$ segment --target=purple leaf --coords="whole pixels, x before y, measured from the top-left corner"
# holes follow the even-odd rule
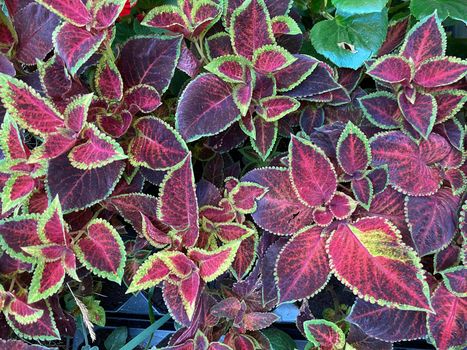
[[[372,123],[382,129],[395,129],[399,127],[402,117],[400,109],[398,105],[396,97],[392,93],[380,91],[362,97],[358,99],[359,103],[366,118]]]
[[[437,107],[435,98],[432,96],[427,94],[421,93],[417,91],[416,93],[414,102],[410,102],[404,93],[400,93],[398,97],[398,103],[403,114],[407,122],[422,136],[426,139],[430,133],[434,125],[436,117]]]
[[[402,56],[388,55],[389,56],[384,56],[375,61],[367,70],[367,74],[371,76],[375,79],[384,82],[392,84],[400,83],[404,83],[406,84],[410,82],[413,76],[413,72],[414,68],[406,58]]]
[[[213,74],[201,74],[187,85],[180,98],[176,113],[176,128],[188,142],[196,140],[204,136],[214,135],[224,130],[239,118],[240,113],[233,99],[231,86],[220,79]]]
[[[262,117],[258,116],[253,119],[255,133],[255,137],[254,139],[250,137],[251,144],[253,148],[256,152],[260,156],[262,160],[266,160],[272,151],[274,147],[277,137],[278,129],[277,122],[269,122],[265,120]]]
[[[84,26],[91,21],[91,15],[81,0],[36,0],[36,2],[40,4],[59,16],[68,22],[79,27]]]

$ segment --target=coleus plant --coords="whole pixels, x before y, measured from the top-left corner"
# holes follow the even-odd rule
[[[314,3],[271,0],[181,0],[176,3],[114,0],[6,0],[0,16],[0,175],[2,210],[0,221],[0,339],[0,347],[33,349],[19,339],[55,346],[74,333],[72,314],[93,339],[92,325],[105,325],[105,313],[99,299],[101,283],[119,283],[128,294],[160,289],[169,314],[179,326],[164,349],[242,350],[296,348],[291,338],[276,330],[282,303],[293,303],[300,309],[295,323],[310,349],[391,349],[394,342],[423,339],[441,350],[467,347],[464,325],[466,304],[465,261],[467,172],[465,142],[466,61],[454,56],[441,22],[446,17],[463,19],[455,8],[439,2],[439,10],[421,15],[419,1],[404,2],[336,0]]]

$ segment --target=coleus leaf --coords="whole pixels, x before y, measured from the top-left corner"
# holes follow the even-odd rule
[[[242,181],[237,184],[229,193],[229,198],[233,207],[239,212],[243,214],[250,214],[255,212],[257,207],[256,202],[262,198],[266,193],[267,189],[255,183]]]
[[[314,58],[310,56],[301,54],[294,55],[296,60],[286,67],[274,73],[274,78],[275,76],[278,91],[287,91],[292,89],[297,86],[307,78],[313,71],[318,65],[319,61]]]
[[[347,317],[348,321],[353,323],[360,327],[367,335],[384,341],[393,342],[413,340],[426,337],[427,332],[426,325],[426,313],[421,311],[403,310],[381,306],[357,299],[352,308],[350,313]]]
[[[360,179],[356,179],[352,180],[351,184],[351,188],[356,200],[358,201],[361,206],[368,210],[370,206],[374,193],[374,187],[372,182],[369,178],[365,176]]]
[[[25,83],[19,80],[0,73],[0,96],[4,106],[10,115],[20,126],[37,135],[43,136],[49,133],[57,131],[58,128],[63,127],[63,117],[50,102],[41,97],[40,95]]]
[[[225,32],[219,32],[210,36],[206,40],[206,47],[207,53],[211,60],[221,56],[230,55],[234,54],[233,49],[231,43],[229,34]]]
[[[100,277],[106,278],[117,283],[121,283],[123,275],[126,257],[124,244],[119,234],[110,223],[102,219],[94,219],[88,223],[86,230],[86,236],[80,239],[74,246],[74,250],[81,263],[94,274]]]
[[[337,187],[337,177],[333,165],[321,149],[309,141],[292,135],[291,141],[289,145],[289,172],[290,178],[294,191],[302,203],[311,207],[319,206],[327,203],[332,199]]]
[[[244,315],[243,319],[243,323],[246,330],[251,331],[261,330],[270,326],[279,319],[279,316],[271,312],[249,312]]]
[[[47,192],[51,198],[59,196],[61,205],[64,212],[68,212],[89,207],[98,202],[106,198],[111,194],[117,183],[124,169],[124,163],[121,161],[117,161],[100,168],[95,169],[81,170],[71,165],[66,155],[63,155],[50,161],[47,176]]]
[[[68,155],[71,164],[75,167],[82,170],[87,170],[102,167],[118,160],[126,159],[127,157],[119,143],[99,130],[98,128],[89,123],[83,132],[83,137],[87,139],[85,143],[75,146]]]
[[[407,136],[400,132],[394,131],[378,134],[370,140],[372,152],[372,166],[381,166],[387,163],[390,184],[400,191],[413,196],[428,195],[435,193],[440,188],[441,178],[440,170],[432,166],[446,157],[450,150],[449,144],[440,136],[436,134],[431,134],[427,140],[421,142],[419,146]],[[413,181],[414,177],[420,179],[420,181]]]
[[[144,25],[157,28],[165,29],[175,33],[179,33],[184,35],[188,37],[190,35],[191,27],[189,20],[184,13],[180,10],[178,6],[170,5],[164,5],[162,6],[158,6],[149,11],[145,17],[141,24]]]
[[[391,93],[383,91],[372,93],[358,99],[360,106],[366,118],[373,124],[382,129],[386,129],[390,130],[399,128],[402,117],[400,109],[395,96]]]
[[[229,269],[234,259],[241,242],[240,240],[236,240],[223,245],[216,249],[209,251],[199,248],[191,248],[188,252],[188,257],[198,264],[200,277],[206,282],[212,281]]]
[[[330,277],[330,271],[328,258],[325,249],[325,237],[321,235],[322,228],[315,226],[310,226],[304,228],[295,234],[282,249],[277,259],[275,270],[275,278],[279,293],[279,302],[285,302],[308,298],[319,292],[327,283]]]
[[[277,138],[278,130],[278,122],[269,122],[265,120],[261,116],[256,116],[253,121],[254,128],[255,132],[254,138],[250,137],[250,142],[252,146],[256,153],[260,156],[263,161],[267,159],[272,151],[274,147]]]
[[[70,243],[70,237],[68,233],[68,229],[67,225],[64,220],[61,206],[58,197],[55,197],[53,201],[49,204],[47,209],[43,213],[39,219],[37,233],[43,244],[44,243],[51,243],[56,244],[60,246],[67,247]]]
[[[417,66],[428,59],[444,55],[446,48],[446,34],[436,13],[427,17],[426,17],[416,24],[409,32],[400,50],[401,55],[407,58],[411,58],[415,65]]]
[[[188,84],[181,96],[176,111],[176,128],[188,143],[204,136],[209,136],[214,135],[226,129],[240,117],[240,112],[234,101],[232,94],[233,92],[232,87],[213,74],[208,73],[200,75]]]
[[[449,85],[458,81],[466,75],[467,71],[467,62],[454,57],[438,57],[429,59],[420,64],[414,77],[414,82],[426,88],[430,88]]]
[[[52,32],[59,23],[59,19],[55,15],[36,3],[30,3],[15,14],[14,21],[18,42],[15,48],[15,58],[19,61],[30,66],[36,64],[36,60],[43,60],[53,47],[52,38]]]
[[[77,133],[81,132],[85,123],[87,119],[88,113],[89,108],[92,102],[93,94],[87,94],[79,96],[75,96],[67,106],[64,113],[66,127],[72,130]]]
[[[91,9],[93,20],[91,25],[94,29],[101,30],[107,28],[112,25],[121,13],[127,1],[125,0],[101,0],[94,3]]]
[[[337,191],[330,202],[329,201],[328,207],[329,211],[333,214],[334,218],[341,220],[349,218],[355,210],[357,204],[355,200],[351,197],[342,192]]]
[[[463,297],[463,298],[467,297],[467,285],[466,281],[467,273],[467,269],[464,265],[452,267],[441,272],[446,288],[453,294],[459,297]]]
[[[2,214],[6,213],[10,210],[23,204],[26,200],[28,196],[32,193],[35,188],[36,182],[31,176],[27,175],[14,174],[9,177],[4,186],[1,194],[2,206]]]
[[[246,0],[237,8],[233,11],[231,19],[230,32],[233,47],[236,53],[247,58],[247,59],[252,60],[254,52],[263,46],[274,43],[274,38],[271,25],[271,22],[267,8],[263,0]]]
[[[0,54],[0,73],[12,76],[15,76],[16,72],[15,68],[13,64],[6,56],[1,53]]]
[[[158,108],[161,104],[161,98],[159,94],[155,88],[149,85],[144,84],[140,84],[126,90],[124,96],[124,102],[131,114],[135,114],[138,112],[148,113],[152,112]]]
[[[460,110],[467,100],[467,94],[465,91],[455,90],[448,90],[444,91],[440,91],[434,95],[436,100],[437,108],[436,124],[441,123],[447,120],[452,118]]]
[[[273,122],[278,120],[287,115],[295,111],[300,107],[300,103],[296,100],[290,97],[284,96],[272,96],[264,98],[259,101],[260,107],[260,113],[265,120],[269,122]]]
[[[36,2],[47,8],[49,10],[61,17],[68,22],[72,23],[76,26],[84,26],[91,21],[91,15],[84,4],[79,0],[72,0],[68,1],[62,0],[36,0]]]
[[[290,182],[287,169],[283,168],[278,168],[271,167],[267,168],[262,168],[253,170],[247,173],[241,180],[244,181],[256,183],[269,190],[257,203],[257,209],[252,215],[256,224],[262,228],[275,234],[282,235],[291,235],[312,222],[312,210],[300,202],[296,200],[296,196]]]
[[[245,73],[245,83],[241,83],[234,86],[233,91],[233,96],[234,102],[239,110],[242,116],[247,114],[250,106],[254,87],[256,78],[254,72],[248,69]]]
[[[187,315],[190,320],[193,318],[193,315],[196,310],[196,303],[198,296],[200,288],[200,275],[197,271],[193,271],[190,275],[181,281],[178,290],[184,306]]]
[[[283,35],[294,35],[301,34],[302,32],[298,25],[292,17],[282,15],[273,17],[271,22],[272,28],[273,33],[276,38]]]
[[[198,237],[198,210],[194,180],[194,176],[191,161],[191,154],[187,154],[186,158],[170,170],[166,175],[160,187],[160,194],[157,209],[158,218],[165,224],[170,226],[182,233],[184,245],[190,247],[194,245]]]
[[[461,250],[458,246],[451,244],[444,249],[438,252],[434,255],[434,259],[433,263],[434,267],[434,272],[437,273],[456,265],[460,262],[461,255],[460,257]]]
[[[425,279],[419,258],[413,250],[403,244],[398,230],[393,224],[382,218],[364,218],[352,224],[341,224],[333,233],[327,243],[327,249],[330,259],[330,263],[333,273],[358,296],[368,301],[375,302],[382,306],[388,306],[401,309],[431,311],[428,285]],[[376,285],[370,282],[376,279],[380,282]],[[355,257],[359,257],[360,261],[355,264]]]
[[[70,76],[67,70],[65,69],[64,64],[60,56],[54,54],[47,62],[37,61],[36,62],[42,87],[48,96],[53,98],[62,96],[71,89],[72,85],[72,81]]]
[[[465,310],[467,306],[467,300],[452,294],[442,283],[436,290],[432,297],[432,303],[435,313],[428,315],[427,322],[429,338],[438,349],[447,349],[462,348],[466,346],[466,341],[465,336],[461,336],[466,333],[464,329],[465,314]]]
[[[406,16],[399,19],[394,20],[394,19],[389,22],[386,38],[378,52],[377,56],[380,56],[388,54],[394,51],[402,42],[406,35],[409,26],[410,16]]]
[[[4,54],[8,54],[12,49],[18,40],[17,34],[12,22],[10,18],[8,17],[1,10],[0,15],[0,51]],[[10,15],[14,18],[14,14],[9,10]]]
[[[213,1],[207,0],[195,2],[191,12],[191,19],[194,27],[192,37],[200,37],[204,35],[217,21],[220,17],[223,11],[223,7],[219,4]]]
[[[81,66],[95,53],[105,38],[105,32],[100,32],[92,33],[84,28],[79,27],[65,22],[61,26],[57,27],[53,34],[53,40],[57,54],[62,58],[71,75],[76,75]]]
[[[130,87],[141,84],[146,84],[155,88],[161,96],[166,91],[173,76],[180,54],[180,50],[182,37],[166,37],[143,36],[133,38],[126,42],[121,51],[117,66],[122,75],[123,80],[125,87]]]
[[[15,121],[7,114],[3,117],[3,122],[1,126],[1,133],[0,144],[3,154],[6,159],[14,160],[19,159],[26,160],[30,157],[30,152],[28,148],[24,143],[24,139]]]
[[[136,273],[133,278],[132,282],[128,288],[126,293],[131,293],[152,287],[158,284],[167,278],[171,271],[167,265],[162,259],[162,255],[170,253],[170,252],[161,251],[152,255],[141,265]]]
[[[437,112],[437,107],[435,98],[433,96],[423,93],[417,91],[415,94],[415,100],[412,104],[403,92],[398,95],[398,104],[406,121],[422,136],[426,139],[430,133],[435,123]]]
[[[298,59],[295,57],[282,47],[277,45],[269,45],[264,45],[254,51],[252,59],[253,65],[255,70],[261,73],[266,74],[270,74],[285,68],[289,66]]]
[[[171,243],[170,237],[162,230],[157,227],[143,214],[141,214],[142,218],[142,225],[141,230],[143,235],[148,242],[157,248],[162,247],[166,245]]]
[[[407,197],[405,204],[406,219],[408,224],[415,247],[420,256],[424,256],[438,251],[447,246],[453,238],[456,230],[456,213],[460,200],[459,196],[454,196],[449,188],[441,188],[438,192],[428,197]]]
[[[60,258],[56,260],[50,261],[40,260],[35,269],[29,290],[28,299],[28,303],[33,303],[46,298],[58,292],[64,282],[65,274],[65,269]]]
[[[370,337],[363,331],[357,326],[353,324],[350,324],[350,328],[346,338],[347,345],[348,344],[356,349],[366,349],[370,350],[375,348],[381,350],[389,350],[393,349],[393,343],[386,342]]]
[[[254,233],[248,237],[242,240],[234,260],[232,264],[232,269],[238,281],[243,279],[250,271],[253,268],[255,261],[259,238],[258,233],[254,229]]]
[[[313,346],[322,349],[343,349],[345,345],[345,336],[343,332],[335,323],[322,319],[314,319],[303,322],[303,326],[307,340],[312,343]]]
[[[51,341],[60,339],[60,335],[56,325],[52,311],[49,302],[45,300],[40,301],[32,304],[30,306],[36,309],[43,310],[43,314],[36,322],[29,324],[20,324],[15,318],[8,315],[5,316],[8,324],[18,336],[24,339],[43,341]]]
[[[364,133],[359,128],[349,121],[340,136],[336,147],[337,159],[339,164],[346,174],[354,176],[359,172],[365,171],[371,162],[371,151],[368,139]]]
[[[160,119],[152,117],[144,117],[138,119],[134,126],[137,135],[131,141],[128,150],[131,163],[135,166],[145,166],[155,170],[167,170],[179,163],[187,156],[188,149],[180,134],[169,125]]]
[[[22,247],[38,245],[42,243],[38,234],[38,222],[39,216],[36,214],[29,214],[22,216],[17,216],[0,221],[0,245],[4,251],[5,250],[8,255],[19,260],[32,263],[36,262],[36,259],[29,254],[22,250]]]
[[[314,69],[308,74],[304,80],[298,79],[302,81],[298,85],[294,84],[295,86],[291,89],[284,94],[291,97],[299,98],[303,98],[322,94],[342,88],[336,81],[329,70],[328,71],[328,66],[322,63],[318,63]],[[293,67],[294,63],[290,66]],[[285,71],[289,71],[286,68]],[[281,84],[279,82],[279,87]]]
[[[115,100],[119,101],[123,96],[123,83],[122,78],[118,69],[112,59],[106,55],[104,55],[99,62],[96,70],[95,77],[95,84],[98,95],[109,100]]]
[[[413,79],[414,73],[414,68],[410,61],[403,56],[393,55],[388,55],[381,57],[374,61],[367,71],[367,74],[380,81],[392,84],[396,84],[400,83],[407,84]]]
[[[234,83],[241,83],[245,82],[246,74],[246,70],[249,69],[250,63],[248,60],[241,56],[231,55],[226,55],[215,58],[208,64],[204,68],[208,71],[216,75],[223,80],[227,82]]]

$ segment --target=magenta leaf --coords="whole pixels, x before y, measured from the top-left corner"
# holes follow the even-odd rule
[[[368,167],[371,162],[371,151],[368,139],[364,133],[356,126],[352,122],[348,122],[340,136],[336,147],[337,157],[339,164],[346,174],[353,176],[364,171]]]
[[[341,224],[333,233],[327,243],[327,250],[331,261],[330,265],[334,274],[359,297],[377,302],[379,305],[411,310],[431,311],[428,286],[421,268],[420,260],[413,250],[403,244],[398,230],[393,224],[382,218],[364,218],[352,224]],[[371,282],[377,279],[380,283],[376,284]]]
[[[36,262],[36,259],[22,249],[22,247],[39,245],[42,244],[38,234],[38,224],[39,216],[35,214],[30,214],[23,216],[17,216],[13,218],[5,219],[0,221],[0,246],[10,256],[25,262]]]
[[[409,16],[396,20],[389,24],[387,33],[386,38],[384,42],[378,52],[378,56],[386,55],[392,52],[400,45],[404,38],[408,29],[410,20],[410,16]]]
[[[71,164],[78,169],[87,170],[96,168],[100,168],[113,162],[127,158],[121,146],[113,139],[102,132],[92,124],[88,124],[86,128],[83,130],[82,134],[86,140],[86,142],[76,146],[72,149],[68,155]]]
[[[231,83],[241,83],[245,82],[246,78],[246,71],[249,67],[250,63],[244,58],[240,56],[230,55],[225,55],[214,59],[207,65],[204,68],[208,71],[215,74],[220,78],[225,81]]]
[[[298,54],[293,56],[297,59],[288,66],[289,67],[284,68],[279,71],[274,73],[274,78],[275,76],[278,91],[287,91],[292,89],[297,86],[307,78],[313,71],[318,65],[318,61],[314,58],[307,55]]]
[[[198,264],[200,276],[204,281],[209,282],[214,280],[228,269],[231,265],[234,259],[240,244],[240,241],[236,240],[223,245],[216,249],[211,251],[207,251],[199,248],[191,248],[188,253],[189,258]]]
[[[263,0],[246,0],[237,8],[232,13],[230,33],[234,49],[236,53],[250,60],[253,58],[253,53],[258,49],[266,45],[274,43],[274,37],[272,32],[271,21],[265,4]]]
[[[242,240],[234,260],[232,264],[232,268],[237,279],[240,280],[244,278],[246,274],[248,274],[253,267],[255,261],[256,255],[256,251],[258,244],[259,237],[256,231],[255,233],[248,237]]]
[[[250,141],[253,148],[262,160],[266,160],[269,156],[273,149],[277,138],[278,131],[278,127],[277,122],[269,122],[265,120],[262,117],[258,116],[254,118],[253,122],[255,133],[255,138],[250,137]]]
[[[231,202],[233,207],[239,212],[245,214],[250,214],[255,212],[257,207],[256,202],[264,196],[267,191],[267,189],[257,184],[248,182],[240,182],[229,191],[229,198]]]
[[[422,256],[434,253],[444,248],[450,243],[454,236],[456,229],[456,214],[460,199],[458,196],[454,196],[449,188],[441,188],[438,192],[428,197],[408,197],[406,201],[406,218],[416,250]]]
[[[437,15],[435,14],[423,19],[410,30],[401,48],[401,55],[407,58],[411,58],[415,65],[417,66],[424,61],[431,58],[444,55],[446,44],[446,35],[439,19]]]
[[[311,73],[299,84],[285,94],[291,97],[303,98],[326,93],[341,88],[341,86],[336,82],[334,78],[330,72],[322,62],[313,69]]]
[[[465,332],[464,328],[465,314],[465,310],[467,306],[467,302],[466,298],[459,297],[453,294],[442,284],[436,290],[432,297],[432,303],[435,313],[429,313],[427,322],[429,338],[437,348],[445,350],[456,347],[461,348],[465,347]]]
[[[53,55],[47,62],[43,62],[37,61],[37,67],[41,83],[42,86],[47,95],[53,98],[56,97],[61,97],[70,90],[72,85],[72,81],[68,71],[64,68],[64,64],[62,59],[57,55]]]
[[[133,87],[125,91],[124,102],[132,114],[135,114],[140,111],[144,113],[149,113],[154,111],[157,107],[161,105],[161,98],[158,92],[154,87],[144,84],[133,86]]]
[[[91,15],[81,0],[36,0],[36,2],[42,5],[65,20],[77,26],[84,26],[91,21]]]
[[[303,322],[303,326],[307,340],[315,347],[322,349],[339,349],[344,348],[345,344],[345,336],[343,332],[335,323],[322,319],[314,319]]]
[[[164,5],[156,7],[149,12],[145,17],[142,24],[147,26],[152,27],[169,30],[174,33],[179,33],[189,37],[190,33],[190,25],[189,20],[185,14],[180,10],[178,6],[170,5]]]
[[[100,30],[105,29],[112,25],[118,17],[122,11],[125,5],[126,1],[124,0],[102,0],[94,3],[92,8],[92,12],[93,20],[91,24],[94,29]]]
[[[390,184],[400,191],[413,196],[428,195],[435,193],[439,188],[442,180],[440,170],[434,165],[448,155],[450,148],[446,140],[437,134],[431,134],[427,140],[421,142],[420,147],[407,136],[400,132],[393,131],[385,133],[379,134],[370,140],[372,152],[373,166],[379,166],[387,164]],[[415,182],[414,179],[420,179]]]
[[[426,313],[420,311],[402,310],[381,306],[357,299],[350,313],[347,317],[348,321],[360,327],[367,335],[384,341],[393,342],[412,340],[426,337],[427,332],[426,325]]]
[[[326,284],[330,277],[330,271],[328,258],[325,249],[325,238],[321,236],[322,228],[315,226],[311,226],[303,229],[296,233],[283,248],[278,256],[275,268],[275,277],[279,292],[279,301],[284,302],[307,298],[311,297],[320,291]]]
[[[252,61],[253,61],[254,69],[259,72],[265,74],[270,74],[281,70],[289,66],[298,59],[295,57],[286,50],[280,46],[276,45],[265,45],[254,51]]]
[[[252,216],[257,225],[266,230],[279,235],[290,235],[298,231],[312,222],[312,210],[297,200],[294,192],[289,180],[288,173],[285,168],[261,168],[248,172],[242,179],[242,181],[253,182],[269,190],[257,203],[257,209]]]
[[[69,161],[66,155],[63,155],[50,161],[49,164],[47,178],[47,190],[51,197],[59,196],[61,205],[64,211],[68,212],[89,207],[98,202],[108,197],[115,187],[122,173],[124,166],[123,161],[117,161],[100,168],[95,169],[81,170],[74,167]]]
[[[392,84],[401,83],[407,84],[413,79],[414,69],[409,60],[402,56],[391,55],[387,55],[380,58],[374,62],[367,70],[367,74],[371,76],[375,79],[384,82]]]
[[[103,56],[98,65],[96,70],[95,77],[95,83],[96,89],[99,95],[104,98],[110,100],[115,100],[120,101],[123,95],[123,83],[122,78],[114,62],[108,56]]]
[[[296,100],[292,98],[285,96],[273,96],[264,98],[259,101],[261,109],[260,108],[260,113],[265,120],[269,122],[273,122],[278,120],[287,115],[295,111],[300,107],[300,103]]]
[[[434,95],[436,100],[437,107],[436,124],[441,123],[451,118],[460,110],[467,100],[467,95],[464,91],[454,90],[448,90],[446,91],[442,91]]]
[[[4,106],[11,116],[22,127],[27,129],[33,133],[42,136],[55,131],[64,126],[63,117],[49,101],[43,98],[35,91],[25,83],[9,76],[0,74],[0,95]]]
[[[351,184],[351,188],[356,200],[357,200],[362,207],[368,210],[372,200],[374,192],[374,187],[372,182],[369,178],[365,176],[360,179],[356,179],[352,180]]]
[[[16,72],[16,71],[13,64],[6,56],[1,53],[0,54],[0,73],[12,76],[15,76]]]
[[[56,325],[52,311],[49,302],[44,300],[30,304],[30,306],[43,312],[42,316],[35,322],[28,324],[22,324],[16,320],[14,316],[6,315],[6,319],[8,324],[18,336],[27,339],[42,341],[51,341],[60,339],[60,335]]]
[[[184,159],[167,173],[160,187],[160,194],[158,202],[158,218],[165,224],[182,233],[183,239],[185,246],[194,246],[198,237],[198,209],[196,197],[193,171],[191,161],[191,154],[188,154]]]
[[[240,113],[234,101],[232,87],[217,77],[213,74],[202,74],[189,83],[183,92],[178,104],[176,114],[176,128],[188,142],[196,140],[204,136],[214,135],[226,129],[240,117]]]
[[[445,270],[441,272],[446,286],[449,291],[456,296],[465,298],[467,295],[467,269],[463,266],[456,266]]]
[[[207,53],[211,59],[211,60],[222,56],[228,55],[232,55],[234,52],[231,44],[230,37],[227,33],[223,32],[219,32],[211,36],[206,39]]]
[[[460,255],[461,251],[459,247],[455,245],[451,244],[444,249],[438,252],[434,256],[434,263],[433,261],[434,269],[434,273],[438,273],[451,267],[457,265],[460,261],[461,257]]]
[[[81,66],[95,53],[105,38],[105,32],[98,32],[94,34],[88,31],[84,28],[77,27],[69,23],[65,23],[55,29],[53,36],[56,52],[63,60],[71,75],[76,75]]]
[[[378,92],[372,93],[357,99],[366,118],[373,124],[382,129],[395,129],[399,127],[401,122],[402,116],[395,96],[391,93],[382,91]]]
[[[18,38],[18,43],[16,46],[16,59],[21,62],[28,65],[32,65],[36,64],[36,59],[43,60],[53,47],[52,38],[52,33],[59,22],[58,18],[53,14],[43,7],[35,3],[31,3],[19,11],[14,17],[14,22],[16,31]]]
[[[121,50],[119,59],[117,65],[122,75],[123,80],[126,87],[130,87],[141,84],[146,84],[155,88],[161,95],[166,91],[175,71],[179,57],[182,37],[156,37],[138,37],[128,40]]]
[[[306,205],[312,207],[319,206],[327,203],[332,199],[337,187],[337,177],[333,165],[321,149],[309,141],[292,135],[291,141],[289,145],[289,172],[292,186],[300,201]]]
[[[127,293],[132,293],[141,290],[149,288],[158,284],[167,278],[170,272],[170,270],[166,263],[163,260],[164,255],[170,254],[170,252],[161,251],[163,252],[158,252],[152,255],[141,265],[136,273],[133,278],[132,282],[128,288]]]
[[[356,208],[356,204],[355,200],[351,197],[341,192],[336,191],[333,197],[328,205],[329,210],[336,219],[341,220],[349,218],[352,214]]]
[[[88,269],[96,275],[110,280],[115,282],[120,283],[123,275],[123,270],[125,265],[126,257],[124,245],[119,233],[115,230],[109,222],[101,219],[95,219],[90,221],[86,228],[87,235],[80,239],[74,247],[76,255],[82,264]]]
[[[128,151],[131,163],[135,166],[145,166],[155,170],[167,170],[179,163],[185,158],[188,153],[187,146],[177,131],[168,124],[159,119],[152,117],[144,117],[139,119],[134,125],[136,131],[136,135],[130,143]]]
[[[416,92],[415,99],[413,103],[407,99],[406,95],[402,93],[399,94],[398,99],[398,103],[403,114],[407,122],[422,136],[426,139],[430,133],[435,122],[437,111],[436,99],[430,95],[418,92]]]
[[[418,68],[413,81],[417,84],[427,88],[450,85],[462,79],[467,74],[467,62],[454,57],[442,57],[438,58],[434,58],[424,61]]]

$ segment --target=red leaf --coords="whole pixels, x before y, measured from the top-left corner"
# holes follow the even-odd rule
[[[402,83],[406,84],[410,82],[413,76],[413,68],[410,63],[405,57],[401,56],[391,55],[380,57],[376,62],[375,62],[368,68],[367,73],[374,78],[383,82],[392,83],[390,84]]]
[[[403,44],[401,50],[401,55],[407,58],[412,58],[416,66],[428,59],[439,56],[443,56],[446,48],[446,35],[439,19],[435,13],[434,15],[427,17],[418,23],[409,31],[408,35]]]
[[[427,324],[430,338],[433,342],[437,349],[444,350],[457,347],[462,348],[465,344],[465,311],[467,307],[467,302],[466,298],[458,297],[452,294],[442,283],[434,293],[432,299],[432,303],[435,314],[428,314],[428,320]]]
[[[0,245],[10,256],[25,262],[35,262],[37,260],[22,250],[22,247],[33,246],[42,244],[37,232],[38,228],[38,215],[33,214],[22,216],[18,216],[0,221]]]
[[[429,293],[428,286],[423,275],[420,260],[413,250],[404,245],[396,228],[389,222],[381,218],[364,218],[352,224],[341,224],[329,239],[327,248],[333,273],[359,297],[374,301],[383,306],[425,311],[431,311],[428,297]],[[374,284],[373,280],[378,280],[379,284]]]
[[[467,72],[467,62],[451,57],[441,57],[439,58],[433,58],[422,63],[418,68],[414,78],[414,82],[426,88],[430,88],[449,85],[454,83],[463,78]]]
[[[289,147],[289,170],[291,182],[295,192],[301,201],[306,205],[313,207],[322,205],[327,203],[332,199],[337,187],[337,177],[333,165],[322,150],[317,146],[306,140],[293,135]]]
[[[381,92],[372,93],[358,99],[363,112],[367,119],[375,125],[383,129],[394,129],[399,127],[402,117],[396,97],[391,93],[380,91]]]
[[[154,111],[157,107],[161,105],[161,98],[159,94],[156,89],[148,85],[143,84],[134,86],[130,89],[125,92],[124,101],[130,111],[134,114],[140,111],[144,113],[149,113]]]
[[[262,160],[266,160],[269,156],[275,144],[277,137],[278,129],[277,122],[269,122],[265,120],[260,116],[256,116],[253,121],[254,125],[255,133],[255,139],[250,138],[250,141],[256,153],[260,156]]]
[[[103,56],[97,67],[95,75],[95,84],[98,95],[106,99],[119,101],[123,96],[123,82],[120,73],[114,63],[107,56]]]
[[[384,341],[393,342],[412,340],[426,337],[427,332],[426,325],[426,313],[421,311],[401,310],[393,308],[384,307],[361,300],[357,299],[350,313],[347,317],[348,321],[353,323],[360,327],[367,335]]]
[[[305,228],[296,233],[283,248],[278,257],[275,268],[276,284],[278,285],[280,302],[285,302],[308,298],[314,295],[324,287],[329,279],[330,275],[329,261],[325,249],[325,236],[321,237],[322,229],[319,227],[314,226]]]
[[[289,179],[287,170],[284,168],[261,168],[249,172],[241,179],[243,181],[256,183],[269,190],[257,203],[257,209],[252,216],[257,225],[266,230],[279,235],[291,235],[312,222],[312,210],[297,200]]]
[[[72,75],[76,75],[79,69],[97,50],[105,37],[105,32],[98,32],[94,34],[88,31],[84,28],[77,27],[69,23],[64,23],[61,27],[54,32],[54,41],[56,52],[62,58],[65,63],[67,68]]]
[[[163,223],[172,227],[178,231],[182,232],[184,245],[188,247],[193,246],[196,242],[198,235],[198,209],[195,190],[193,171],[191,161],[191,153],[185,159],[169,171],[166,175],[160,187],[160,194],[158,204],[158,217]]]
[[[74,247],[77,256],[82,264],[92,272],[97,275],[121,284],[126,258],[124,244],[119,234],[107,221],[100,219],[94,219],[87,225],[87,235],[79,240]]]
[[[91,16],[86,7],[81,0],[37,0],[37,2],[64,19],[69,22],[77,26],[84,26],[91,21]]]
[[[416,250],[422,256],[428,255],[440,250],[449,244],[453,238],[456,230],[456,214],[460,201],[459,196],[454,196],[449,188],[441,188],[438,192],[428,197],[408,197],[406,201],[406,218]]]
[[[274,39],[269,16],[266,6],[262,0],[245,0],[243,4],[233,11],[231,21],[231,33],[233,40],[232,42],[234,47],[235,52],[251,60],[253,56],[254,51],[262,46],[274,43]]]
[[[371,151],[368,140],[365,134],[356,126],[352,122],[348,122],[345,128],[342,132],[339,138],[336,149],[338,163],[347,175],[356,175],[366,170],[371,162]]]
[[[340,328],[335,324],[329,321],[325,320],[314,319],[314,320],[305,321],[303,325],[305,333],[307,338],[312,344],[314,346],[324,350],[339,349],[345,347],[345,338],[344,334]]]

